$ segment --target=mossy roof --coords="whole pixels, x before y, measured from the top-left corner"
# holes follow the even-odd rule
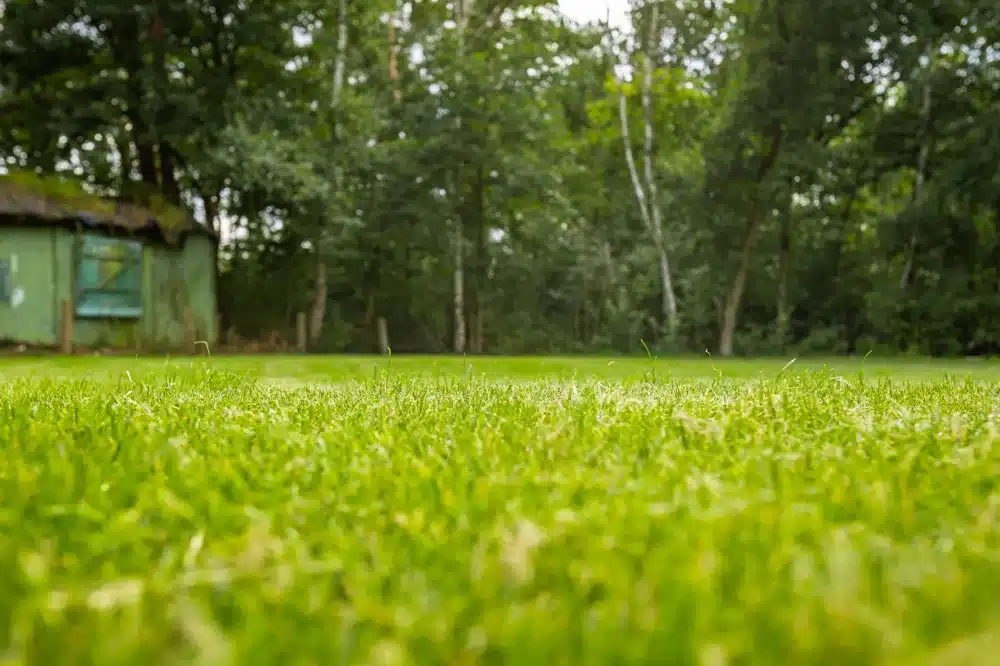
[[[214,232],[198,222],[184,210],[159,201],[143,206],[96,196],[86,191],[78,181],[56,176],[39,176],[33,173],[13,172],[0,177],[0,221],[27,225],[36,222],[42,224],[77,223],[87,226],[137,233],[156,233],[168,244],[179,244],[187,234],[195,233],[215,237]]]

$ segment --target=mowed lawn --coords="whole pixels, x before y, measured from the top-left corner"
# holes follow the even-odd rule
[[[229,356],[178,358],[119,356],[33,357],[13,355],[0,358],[0,381],[22,378],[60,378],[117,379],[127,372],[134,377],[145,374],[157,375],[167,370],[189,367],[194,363],[274,384],[311,385],[369,380],[387,374],[398,377],[486,379],[500,381],[575,380],[624,381],[647,378],[652,374],[661,379],[747,379],[774,378],[781,374],[809,371],[829,372],[846,377],[862,374],[869,379],[918,380],[937,380],[948,378],[1000,381],[1000,360],[965,359],[944,361],[915,358],[817,358],[725,359],[708,357],[658,358],[587,357],[397,356],[390,358],[358,355],[326,356],[305,355]]]
[[[288,357],[182,359],[0,358],[0,664],[105,665],[557,664],[832,665],[989,665],[1000,663],[1000,365],[989,362],[863,361],[763,361],[591,359]]]

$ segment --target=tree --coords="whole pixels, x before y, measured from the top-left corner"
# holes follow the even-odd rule
[[[571,23],[547,0],[479,0],[450,3],[385,0],[357,3],[310,0],[148,0],[130,5],[105,0],[7,0],[0,23],[0,152],[6,168],[77,174],[89,188],[110,196],[178,202],[220,231],[220,303],[227,326],[246,338],[288,332],[298,312],[309,312],[311,345],[316,350],[376,351],[378,320],[387,321],[395,351],[542,352],[718,349],[723,354],[837,352],[993,353],[1000,349],[1000,336],[986,324],[998,310],[1000,80],[995,73],[1000,11],[985,0],[889,1],[876,6],[765,0],[734,2],[635,0],[627,26],[608,40],[608,25]]]

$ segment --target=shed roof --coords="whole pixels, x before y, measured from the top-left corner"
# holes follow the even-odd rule
[[[132,233],[156,233],[168,244],[181,243],[186,235],[194,233],[215,237],[212,230],[196,221],[191,215],[182,209],[164,204],[157,205],[156,209],[88,194],[78,182],[57,177],[42,178],[32,174],[17,173],[0,176],[0,223],[27,225],[32,223],[47,224],[73,223],[90,227],[124,231]]]

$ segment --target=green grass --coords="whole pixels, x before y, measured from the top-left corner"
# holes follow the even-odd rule
[[[940,665],[993,665],[1000,650],[1000,442],[998,373],[990,363],[890,363],[830,362],[748,362],[533,359],[397,359],[235,358],[173,362],[121,359],[7,359],[0,369],[0,664],[78,665],[445,664]]]
[[[786,369],[823,371],[852,376],[862,372],[869,378],[892,378],[898,380],[932,380],[947,377],[1000,381],[1000,361],[978,360],[930,361],[918,358],[882,359],[873,358],[753,359],[672,358],[658,359],[608,357],[504,357],[396,356],[391,359],[369,356],[271,356],[213,357],[212,367],[261,380],[271,384],[310,385],[369,380],[380,372],[391,371],[395,376],[452,377],[512,381],[561,380],[634,380],[655,373],[658,377],[680,379],[740,379],[774,378]],[[127,371],[134,377],[189,363],[184,359],[80,356],[34,358],[11,356],[0,359],[0,380],[26,377],[116,379]]]

